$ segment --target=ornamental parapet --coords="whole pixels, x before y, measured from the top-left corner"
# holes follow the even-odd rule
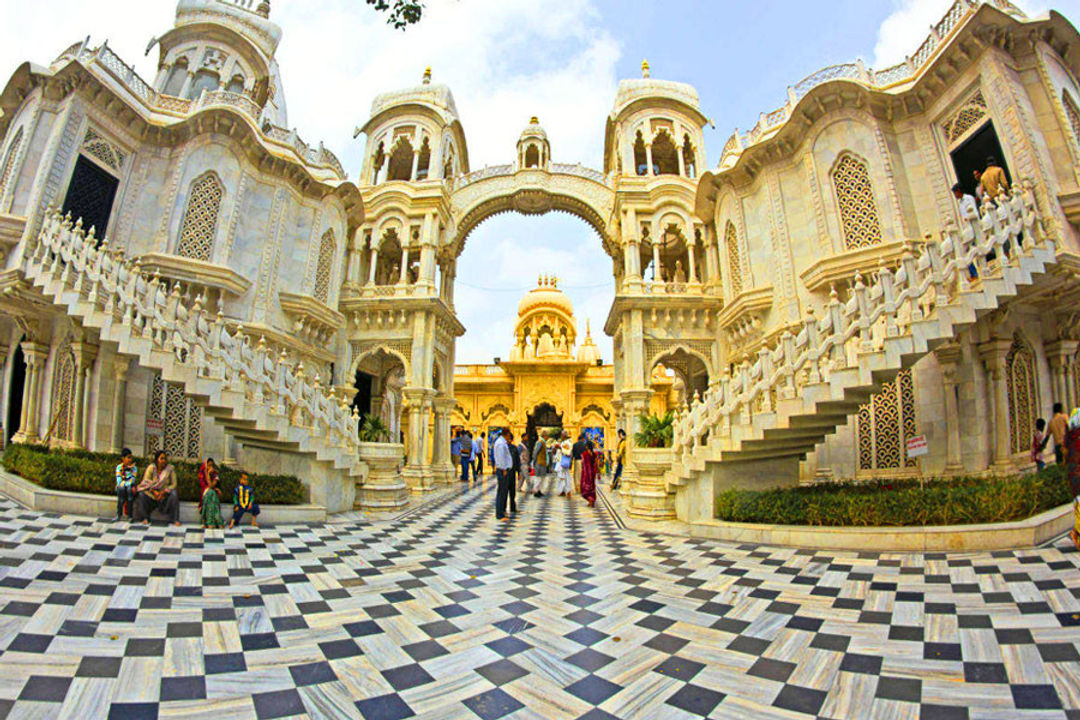
[[[760,115],[757,123],[748,132],[740,133],[737,128],[725,144],[719,164],[721,171],[732,167],[744,150],[771,135],[791,118],[799,101],[817,87],[836,80],[844,80],[857,83],[869,89],[884,91],[914,81],[923,72],[960,27],[984,5],[989,5],[1012,16],[1022,18],[1026,17],[1018,7],[1007,0],[955,0],[939,22],[931,26],[929,35],[913,54],[900,63],[878,70],[865,66],[862,60],[828,66],[815,72],[788,88],[786,104],[778,109]]]

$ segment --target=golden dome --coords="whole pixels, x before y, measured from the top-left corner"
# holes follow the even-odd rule
[[[601,354],[591,337],[591,326],[587,319],[587,332],[586,337],[579,348],[577,358],[578,362],[587,363],[591,365],[597,364],[601,359]]]
[[[525,295],[519,303],[518,311],[519,319],[532,311],[544,308],[556,309],[573,318],[573,307],[569,298],[557,286],[557,278],[542,276],[538,280],[538,286]]]

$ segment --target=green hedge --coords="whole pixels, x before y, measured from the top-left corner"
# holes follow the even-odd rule
[[[11,444],[6,448],[0,461],[7,470],[43,487],[56,490],[104,495],[115,495],[115,468],[119,461],[119,455],[78,450],[50,450],[42,446]],[[268,505],[294,505],[307,503],[307,490],[297,477],[282,475],[261,475],[250,473],[251,484],[255,487],[257,502]],[[177,460],[172,463],[176,471],[178,493],[182,501],[199,501],[199,486],[197,476],[198,464]],[[220,486],[224,495],[224,503],[229,504],[241,470],[219,465]],[[144,458],[135,458],[140,478],[149,461]]]
[[[838,526],[930,526],[1004,522],[1024,519],[1070,502],[1070,494],[1061,466],[1051,466],[1038,473],[1002,478],[979,478],[969,477],[929,481],[922,488],[918,480],[848,484],[833,484],[763,491],[729,490],[720,493],[716,502],[716,516],[723,521],[793,525]]]

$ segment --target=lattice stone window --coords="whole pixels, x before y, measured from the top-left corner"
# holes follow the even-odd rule
[[[83,144],[80,150],[83,154],[98,160],[101,164],[119,174],[125,159],[124,153],[106,139],[99,134],[92,128],[88,128]]]
[[[850,154],[843,154],[832,171],[832,176],[846,248],[850,250],[874,245],[882,242],[882,231],[875,201],[873,188],[866,163]]]
[[[980,124],[987,115],[987,104],[981,92],[977,91],[952,117],[942,125],[949,143],[953,143],[974,127]]]
[[[328,300],[333,270],[333,264],[336,253],[336,243],[333,229],[331,228],[324,233],[321,239],[316,269],[314,288],[314,297],[325,304]]]
[[[164,382],[159,373],[155,373],[152,380],[150,398],[147,408],[147,426],[145,448],[147,458],[160,449],[164,449],[171,460],[179,459],[198,460],[201,456],[201,435],[202,409],[186,397],[180,385]]]
[[[75,395],[77,368],[70,338],[66,338],[58,351],[56,368],[54,376],[52,409],[53,437],[60,440],[73,441],[74,427]]]
[[[1010,443],[1012,453],[1022,453],[1030,450],[1030,441],[1038,411],[1038,402],[1034,364],[1034,355],[1027,343],[1019,336],[1015,336],[1013,344],[1006,358],[1006,379],[1008,399]]]
[[[1074,143],[1080,146],[1080,109],[1069,93],[1063,89],[1062,92],[1062,102],[1064,109],[1072,130]],[[2,182],[0,182],[0,188],[2,188]]]
[[[872,396],[870,403],[861,406],[858,413],[858,467],[861,474],[870,474],[879,471],[888,474],[905,473],[916,466],[917,460],[906,457],[906,440],[917,433],[913,379],[911,370],[902,370],[894,381],[889,383],[880,391]]]
[[[7,152],[4,158],[3,164],[0,168],[0,198],[1,200],[10,180],[14,170],[16,156],[21,146],[23,135],[23,128],[19,127],[9,144]]]
[[[177,255],[208,262],[211,260],[219,213],[224,191],[221,181],[211,172],[207,172],[195,180],[192,184],[176,251]]]
[[[734,224],[728,219],[725,228],[725,242],[728,260],[728,284],[733,298],[743,291],[743,281],[738,236]]]

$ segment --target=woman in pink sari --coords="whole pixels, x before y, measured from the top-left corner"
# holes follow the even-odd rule
[[[596,499],[597,456],[593,442],[590,440],[586,442],[586,448],[582,455],[582,466],[580,488],[580,494],[588,503],[589,507],[594,507]]]

